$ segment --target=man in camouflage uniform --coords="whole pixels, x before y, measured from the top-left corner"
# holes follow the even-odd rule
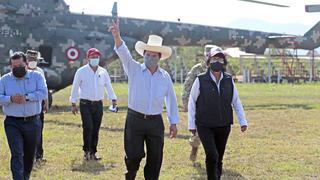
[[[182,94],[182,100],[185,113],[188,109],[188,102],[191,89],[194,82],[198,74],[205,72],[207,70],[206,63],[205,65],[204,61],[193,66],[190,71],[189,71],[185,80],[185,81]]]
[[[184,110],[186,113],[188,110],[188,102],[191,89],[194,82],[197,76],[202,73],[206,72],[207,68],[205,61],[207,53],[210,49],[212,45],[206,45],[204,50],[204,54],[203,61],[193,66],[189,72],[188,72],[184,85],[182,94],[182,98]],[[199,147],[201,143],[199,138],[197,134],[193,134],[189,139],[189,144],[190,144],[192,148],[189,159],[194,162],[196,161],[197,154],[198,148]]]
[[[184,107],[184,111],[187,112],[188,110],[188,102],[191,89],[194,82],[197,76],[202,73],[206,71],[207,68],[205,63],[203,62],[202,62],[193,66],[191,70],[188,72],[185,83],[184,84],[182,96],[183,105]],[[192,148],[189,159],[194,162],[196,161],[197,154],[198,148],[199,147],[201,143],[199,138],[197,134],[193,134],[189,139],[189,144],[190,144]]]

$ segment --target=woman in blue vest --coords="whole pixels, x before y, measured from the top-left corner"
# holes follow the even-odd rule
[[[216,180],[220,179],[222,171],[222,162],[228,137],[233,123],[233,109],[235,110],[243,133],[247,128],[247,122],[243,108],[236,88],[231,75],[225,72],[225,70],[227,63],[226,57],[222,49],[217,46],[213,46],[207,56],[207,64],[208,68],[207,72],[199,75],[193,85],[190,94],[188,106],[189,111],[188,114],[188,127],[191,132],[195,134],[197,131],[205,150],[206,158],[206,167],[208,180]]]

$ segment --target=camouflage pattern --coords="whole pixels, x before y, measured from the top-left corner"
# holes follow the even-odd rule
[[[86,62],[85,57],[85,53],[88,48],[93,47],[100,49],[102,53],[101,62],[102,66],[118,58],[113,49],[114,44],[112,35],[106,30],[111,24],[112,20],[112,16],[102,16],[71,13],[67,4],[62,0],[0,0],[0,73],[3,74],[11,70],[8,64],[10,51],[23,51],[30,49],[39,51],[45,60],[50,59],[50,62],[42,67],[45,72],[49,89],[57,91],[68,86],[72,83],[74,75],[77,69]],[[156,34],[165,38],[163,44],[170,46],[203,46],[206,44],[215,44],[221,47],[242,47],[246,52],[262,54],[267,47],[286,48],[294,48],[312,50],[316,48],[320,45],[320,22],[303,36],[295,36],[264,32],[221,27],[207,26],[174,22],[157,21],[144,19],[124,18],[120,17],[120,23],[122,36],[126,43],[130,51],[134,51],[134,45],[138,40],[145,41],[150,34]],[[43,51],[44,47],[48,48],[45,53]]]
[[[193,134],[189,139],[189,143],[192,149],[191,150],[189,159],[194,162],[196,161],[198,149],[201,143],[200,139],[198,135],[199,134]]]
[[[196,133],[195,135],[192,135],[189,139],[189,144],[193,147],[198,147],[199,146],[201,142],[199,137]]]
[[[182,100],[185,111],[186,110],[188,109],[188,102],[190,94],[191,89],[194,82],[198,74],[205,72],[207,69],[207,67],[205,63],[203,62],[201,63],[197,63],[199,64],[194,65],[188,73],[186,77],[186,79],[183,87],[182,96]]]

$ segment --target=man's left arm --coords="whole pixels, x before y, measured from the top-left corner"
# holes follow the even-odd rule
[[[26,95],[26,99],[29,101],[41,101],[45,99],[47,99],[48,95],[48,91],[46,83],[44,77],[39,73],[40,74],[35,74],[34,77],[37,85],[37,89],[35,91],[27,93]]]
[[[169,82],[169,88],[166,97],[165,101],[166,103],[167,114],[169,121],[171,125],[170,126],[170,138],[175,138],[177,134],[177,129],[176,125],[177,125],[179,121],[178,112],[178,107],[176,95],[173,86],[173,84],[170,77]]]
[[[105,84],[106,92],[109,98],[110,101],[111,99],[112,103],[112,104],[114,107],[117,103],[117,97],[114,91],[112,86],[110,77],[107,71],[105,73],[105,80],[106,78]]]
[[[46,112],[48,112],[49,108],[49,103],[48,98],[49,100],[48,95],[47,97],[44,101],[44,107],[43,111]],[[45,81],[46,85],[47,85],[47,84],[44,71],[42,71],[44,70],[38,67],[39,69],[39,71],[43,77]],[[49,96],[49,91],[48,94]]]
[[[241,127],[241,131],[246,131],[248,125],[245,115],[244,109],[239,97],[237,89],[233,81],[233,94],[232,105],[237,115],[239,123]]]

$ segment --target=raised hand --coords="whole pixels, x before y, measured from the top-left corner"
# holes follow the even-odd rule
[[[112,21],[112,25],[109,27],[108,31],[111,32],[112,36],[113,35],[116,46],[117,47],[118,47],[122,44],[122,40],[120,35],[119,20],[117,19],[115,23],[113,19]]]

